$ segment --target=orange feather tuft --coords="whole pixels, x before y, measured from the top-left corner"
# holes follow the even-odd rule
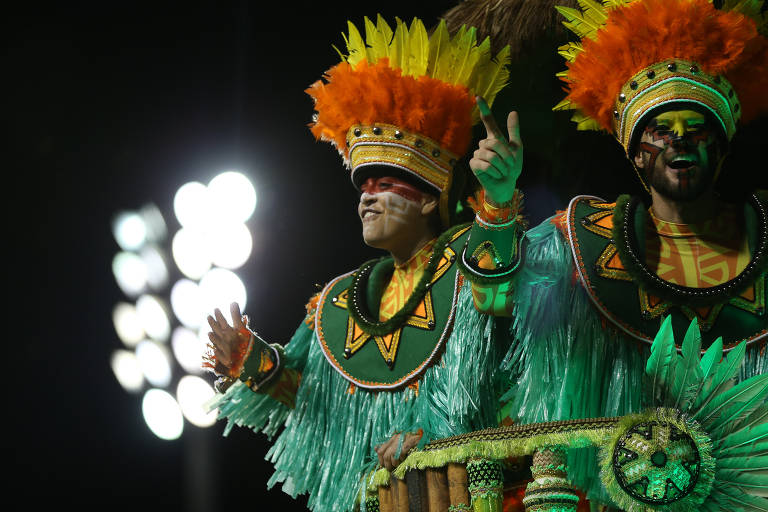
[[[665,60],[678,59],[696,62],[703,71],[711,75],[724,74],[737,90],[746,120],[768,110],[767,76],[765,71],[768,67],[768,47],[765,37],[759,35],[754,20],[739,13],[719,11],[710,2],[699,0],[644,0],[609,10],[605,27],[597,32],[596,39],[584,38],[582,52],[568,65],[569,71],[565,78],[568,97],[585,115],[594,118],[605,130],[612,131],[614,103],[624,83],[634,74],[651,65]],[[766,62],[761,70],[758,61]],[[755,77],[755,69],[761,77]]]
[[[460,155],[466,151],[471,141],[472,111],[475,101],[466,86],[454,85],[426,76],[402,76],[401,70],[389,67],[388,59],[382,57],[375,65],[362,60],[354,68],[345,61],[325,72],[324,79],[313,83],[306,91],[314,100],[318,118],[309,126],[316,138],[333,143],[345,158],[349,155],[346,141],[347,129],[356,124],[371,125],[378,123],[395,125],[404,130],[430,138],[452,153]]]

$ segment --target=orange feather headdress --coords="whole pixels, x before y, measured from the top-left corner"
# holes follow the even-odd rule
[[[724,8],[717,10],[709,0],[602,0],[578,0],[582,9],[557,8],[567,21],[563,24],[582,38],[580,42],[567,44],[558,49],[567,61],[568,70],[558,74],[566,85],[567,97],[554,108],[576,110],[573,119],[580,129],[601,129],[613,131],[629,155],[633,155],[636,138],[652,114],[675,103],[695,104],[709,112],[720,122],[724,135],[730,140],[740,119],[745,122],[768,111],[768,39],[760,33],[766,29],[766,18],[761,12],[763,0],[726,0]]]
[[[348,22],[349,34],[344,36],[348,54],[341,54],[342,61],[324,74],[323,79],[312,84],[306,91],[314,100],[316,114],[310,128],[317,139],[328,141],[337,147],[350,171],[353,182],[359,184],[363,169],[381,165],[392,166],[419,179],[440,193],[440,213],[444,225],[448,225],[448,200],[454,165],[469,147],[473,123],[480,121],[474,95],[482,95],[490,104],[506,82],[508,75],[509,48],[502,49],[493,59],[488,38],[478,45],[475,28],[462,27],[451,39],[443,20],[430,37],[420,19],[414,19],[410,27],[397,18],[394,32],[379,15],[375,24],[365,17],[365,41],[354,24]]]

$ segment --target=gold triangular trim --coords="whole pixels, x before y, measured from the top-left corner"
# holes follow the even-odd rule
[[[741,295],[731,298],[729,302],[731,305],[754,314],[760,314],[765,311],[766,305],[766,282],[768,279],[768,275],[764,274],[753,283],[752,288],[755,300],[751,301]]]
[[[400,339],[402,331],[402,327],[387,335],[383,336],[373,336],[374,340],[375,340],[381,354],[387,364],[391,367],[394,365],[395,360],[399,346]],[[384,338],[390,338],[388,346]]]
[[[345,288],[340,294],[330,300],[333,305],[342,309],[347,309],[348,297],[348,289]]]
[[[598,224],[602,220],[613,215],[613,210],[602,210],[588,215],[582,218],[581,225],[589,231],[594,233],[603,238],[610,239],[612,238],[612,230]]]
[[[363,329],[357,326],[353,318],[349,315],[348,319],[347,332],[346,336],[344,353],[347,358],[353,355],[365,345],[365,344],[372,336],[364,331]],[[355,330],[359,331],[357,337],[355,337]]]
[[[449,270],[456,258],[456,254],[454,250],[449,247],[446,247],[443,252],[441,259],[438,264],[438,266],[431,280],[431,284],[435,282],[441,277]]]
[[[618,252],[617,248],[613,243],[609,243],[597,259],[596,264],[596,271],[599,276],[611,279],[629,281],[633,281],[632,277],[625,269],[621,269],[614,267],[609,267],[608,264],[612,261],[614,257],[618,257]]]
[[[425,295],[422,303],[417,306],[416,311],[423,303],[425,311],[425,316],[419,316],[414,314],[410,315],[405,324],[414,327],[426,330],[432,330],[435,326],[435,316],[431,290],[428,290]]]

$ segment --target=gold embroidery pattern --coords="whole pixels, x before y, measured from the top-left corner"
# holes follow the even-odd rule
[[[753,314],[760,314],[765,310],[766,304],[765,298],[766,282],[768,279],[768,275],[765,274],[756,280],[754,284],[739,296],[735,297],[730,300],[730,304],[734,306],[747,311]]]
[[[435,326],[435,316],[431,291],[427,291],[423,300],[416,308],[413,313],[406,322],[406,324],[415,327],[426,330],[432,330]]]
[[[371,337],[371,335],[365,332],[358,326],[351,317],[348,318],[347,333],[345,343],[345,355],[349,356],[357,352]]]
[[[434,283],[448,271],[454,261],[455,261],[456,255],[455,251],[450,247],[446,247],[444,250],[443,255],[433,276],[430,283]]]
[[[670,304],[654,296],[650,295],[640,287],[638,287],[638,294],[641,307],[641,313],[645,319],[653,319],[658,317],[666,312],[671,306]]]
[[[687,306],[679,306],[681,311],[684,313],[689,320],[693,320],[694,316],[698,319],[699,327],[702,332],[706,332],[710,330],[714,324],[720,312],[725,304],[721,303],[716,305],[699,308],[691,308]]]
[[[625,269],[620,259],[617,248],[613,243],[609,243],[599,257],[596,263],[596,271],[599,276],[619,280],[633,281],[631,276]]]
[[[390,365],[394,363],[402,334],[402,327],[385,336],[375,336],[367,333],[349,316],[347,324],[347,332],[345,342],[345,357],[350,357],[358,351],[372,338],[375,342],[383,358]],[[405,325],[425,330],[433,330],[435,326],[435,315],[431,291],[427,291],[422,301],[415,309],[406,322]],[[347,309],[347,289],[331,299],[333,305],[342,309]],[[446,266],[441,263],[438,270],[444,266],[443,273],[451,266],[449,258]]]
[[[581,222],[584,228],[606,239],[611,239],[613,222],[612,223],[613,209],[595,212],[583,218]],[[611,208],[616,205],[610,205]]]
[[[393,366],[399,345],[402,329],[400,328],[387,335],[381,336],[373,336],[381,354],[385,361],[389,366]]]

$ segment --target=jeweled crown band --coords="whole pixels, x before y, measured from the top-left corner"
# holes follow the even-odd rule
[[[352,177],[358,169],[373,165],[390,165],[412,174],[431,185],[441,193],[449,187],[452,170],[456,163],[457,157],[440,146],[431,139],[402,130],[395,126],[386,124],[377,124],[372,126],[352,125],[347,134],[347,144]]]
[[[635,75],[623,86],[617,99],[614,112],[616,137],[631,157],[638,130],[644,128],[644,120],[647,114],[658,107],[675,102],[693,103],[702,106],[714,115],[720,122],[726,137],[730,140],[735,132],[740,113],[740,107],[737,96],[729,82],[723,76],[713,76],[702,72],[695,63],[681,60],[658,62],[644,69]]]

